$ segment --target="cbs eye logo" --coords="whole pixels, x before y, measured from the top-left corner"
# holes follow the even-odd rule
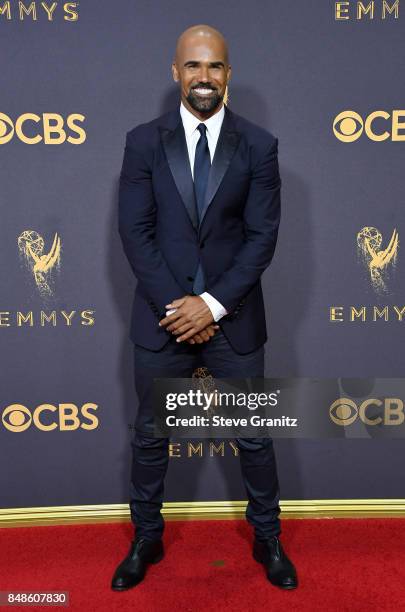
[[[404,404],[402,400],[398,398],[385,398],[383,401],[376,398],[369,398],[365,400],[358,406],[352,399],[346,398],[339,398],[332,403],[329,410],[329,414],[332,421],[336,424],[342,426],[348,426],[354,423],[359,418],[365,425],[402,425],[405,419],[404,408]]]
[[[381,110],[373,112],[367,116],[365,120],[356,112],[350,110],[346,110],[338,114],[333,121],[333,132],[337,139],[345,143],[350,143],[359,139],[364,132],[369,139],[376,142],[380,142],[389,139],[393,141],[405,141],[405,110],[395,110],[390,113]]]
[[[27,430],[32,424],[38,429],[42,431],[49,431],[57,429],[60,431],[70,431],[79,429],[92,430],[98,427],[99,421],[93,412],[97,411],[98,405],[91,403],[86,403],[79,409],[76,405],[68,403],[64,403],[57,406],[49,404],[42,404],[35,408],[32,412],[26,407],[20,404],[12,404],[5,408],[2,415],[2,421],[3,425],[7,430],[17,433]]]
[[[84,115],[78,114],[70,114],[66,119],[66,124],[64,119],[61,115],[54,113],[44,113],[40,116],[32,113],[27,113],[23,114],[16,119],[14,123],[10,117],[5,114],[0,112],[0,145],[4,145],[11,141],[14,136],[24,143],[32,145],[42,142],[49,145],[55,145],[64,143],[66,141],[72,144],[78,145],[83,143],[86,139],[86,131],[76,123],[85,121]],[[27,126],[30,125],[30,132],[37,132],[36,134],[27,135]],[[34,130],[31,128],[34,123]],[[76,134],[76,136],[71,135],[71,133]]]

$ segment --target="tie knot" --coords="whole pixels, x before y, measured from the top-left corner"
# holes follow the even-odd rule
[[[204,123],[200,123],[197,127],[197,128],[203,138],[206,134],[206,129],[207,129],[205,124]]]

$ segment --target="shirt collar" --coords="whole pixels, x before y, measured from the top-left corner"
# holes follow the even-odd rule
[[[225,113],[224,104],[222,105],[221,109],[205,121],[202,121],[198,118],[186,108],[181,100],[180,108],[180,112],[186,137],[192,136],[191,135],[200,123],[204,123],[210,136],[218,137],[221,128]]]

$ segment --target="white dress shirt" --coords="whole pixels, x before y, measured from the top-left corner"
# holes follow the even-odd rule
[[[197,143],[201,135],[197,127],[201,122],[206,125],[206,132],[211,161],[212,163],[222,124],[225,112],[223,104],[219,111],[206,120],[202,121],[188,110],[181,101],[180,112],[185,134],[192,175],[194,179],[194,162]],[[216,322],[228,312],[219,301],[206,291],[199,295],[206,303],[210,309],[215,322]],[[170,309],[166,313],[167,316],[177,309]]]

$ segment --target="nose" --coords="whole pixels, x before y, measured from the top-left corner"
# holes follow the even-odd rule
[[[209,79],[208,67],[206,66],[202,66],[200,70],[200,80],[203,82],[207,82]]]

